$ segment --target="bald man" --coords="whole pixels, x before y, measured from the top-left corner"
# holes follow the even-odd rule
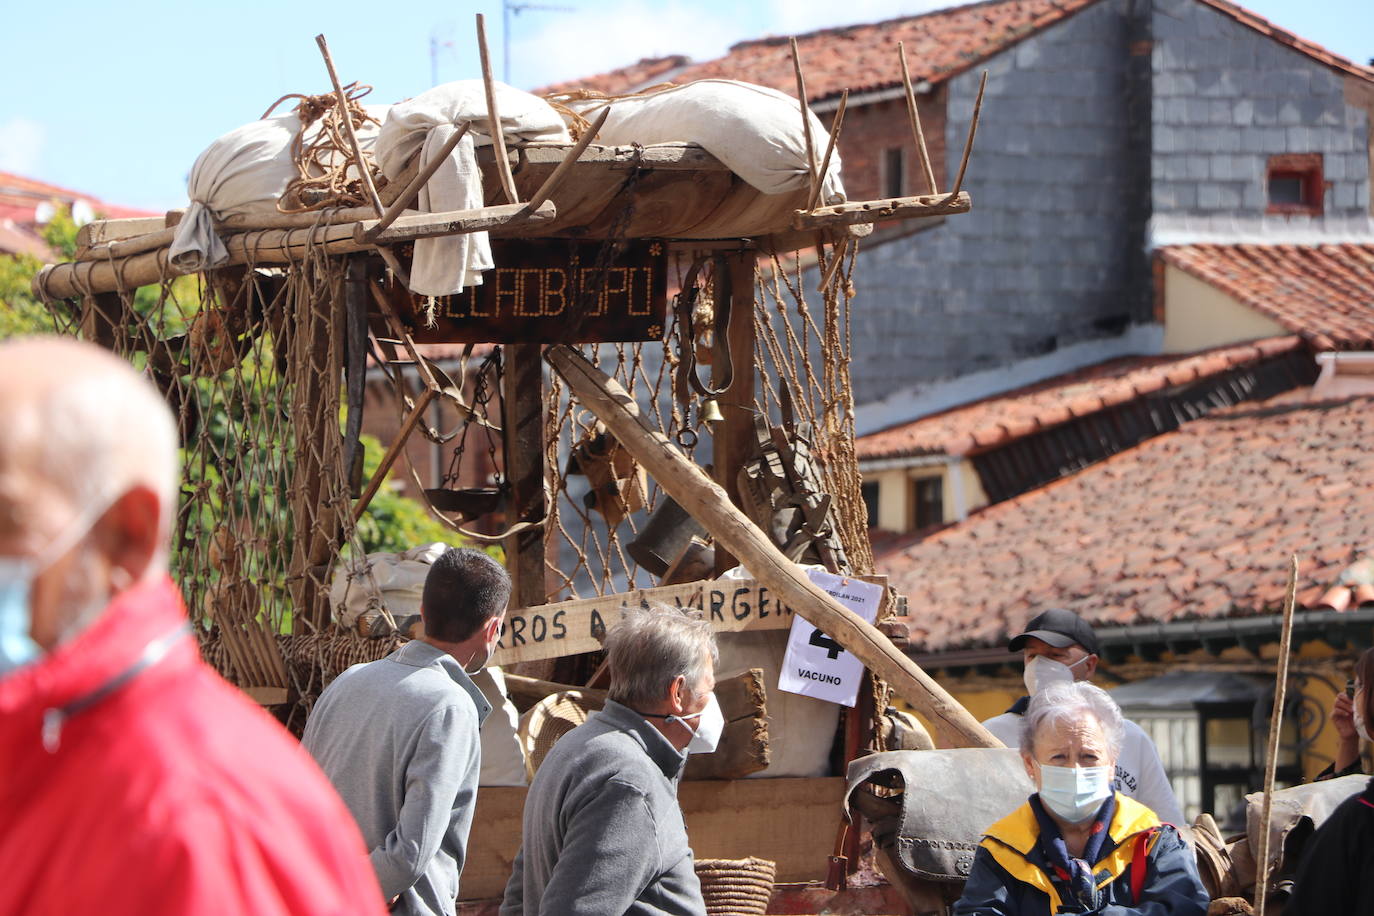
[[[69,340],[30,338],[0,344],[0,874],[0,913],[186,914],[380,914],[386,912],[358,829],[325,778],[291,736],[202,662],[177,589],[166,573],[177,485],[176,435],[171,414],[156,392],[124,362],[95,347]]]

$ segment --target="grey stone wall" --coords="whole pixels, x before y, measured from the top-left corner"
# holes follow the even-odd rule
[[[1138,134],[1132,144],[1128,98],[1129,42],[1138,35],[1128,17],[1127,0],[1104,0],[991,59],[980,127],[965,183],[974,209],[925,232],[860,249],[853,317],[856,358],[852,366],[858,402],[875,401],[900,390],[1041,355],[1073,342],[1119,334],[1130,322],[1142,320],[1137,274],[1148,176]],[[980,74],[981,67],[955,78],[950,84],[946,136],[951,179],[963,146]]]
[[[1278,232],[1287,224],[1308,225],[1318,221],[1309,216],[1266,216],[1265,172],[1269,156],[1284,153],[1323,153],[1325,178],[1332,183],[1325,196],[1325,222],[1367,219],[1370,191],[1367,112],[1345,104],[1344,76],[1302,53],[1285,46],[1195,0],[1153,0],[1153,208],[1157,226],[1186,225],[1205,227],[1209,221],[1233,227],[1238,222],[1267,223]]]

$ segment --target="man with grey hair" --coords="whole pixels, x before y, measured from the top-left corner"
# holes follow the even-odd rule
[[[611,916],[630,913],[700,916],[705,908],[676,792],[687,753],[713,751],[724,723],[714,697],[716,648],[710,625],[695,612],[661,607],[627,611],[625,618],[608,632],[605,648],[612,680],[606,707],[554,744],[535,775],[525,803],[522,842],[503,901],[501,916],[568,914]]]
[[[356,827],[328,782],[289,734],[203,663],[167,562],[177,483],[176,429],[165,401],[129,364],[94,346],[50,337],[0,343],[0,739],[0,862],[0,913],[204,914],[382,914],[385,909]]]

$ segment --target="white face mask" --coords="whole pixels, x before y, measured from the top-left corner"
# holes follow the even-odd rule
[[[1028,693],[1033,696],[1051,684],[1061,683],[1065,684],[1072,683],[1075,679],[1074,669],[1085,663],[1090,656],[1086,656],[1069,666],[1044,656],[1036,655],[1026,662],[1023,677]]]
[[[1113,768],[1109,766],[1083,767],[1063,767],[1041,764],[1039,796],[1042,802],[1049,811],[1068,823],[1077,824],[1087,820],[1097,813],[1102,804],[1112,793]]]
[[[724,717],[714,693],[710,693],[705,706],[701,711],[683,716],[668,716],[669,721],[676,720],[694,733],[686,749],[687,754],[700,753],[711,753],[716,750],[725,724]],[[697,720],[695,730],[688,722],[689,718]]]

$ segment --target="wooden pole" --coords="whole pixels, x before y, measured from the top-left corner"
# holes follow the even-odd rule
[[[449,157],[471,126],[471,121],[457,130],[445,143],[436,154],[417,174],[396,199],[381,215],[377,224],[367,231],[365,240],[370,242],[394,222],[397,217],[417,198],[422,188]]]
[[[899,57],[910,123],[913,131],[922,168],[928,187],[928,193],[937,194],[938,190],[921,123],[916,99],[909,73],[903,42],[898,42]]]
[[[503,459],[507,481],[510,487],[507,525],[523,522],[539,523],[545,516],[543,410],[541,344],[522,343],[506,345],[502,392]],[[544,540],[543,528],[536,526],[511,535],[505,542],[508,569],[512,579],[511,601],[516,608],[546,604]]]
[[[946,200],[952,201],[956,199],[960,192],[974,141],[979,120],[980,112],[987,80],[987,70],[982,73],[979,91],[976,98],[971,120],[970,128],[962,154],[961,162],[953,188]]]
[[[1263,916],[1270,877],[1269,859],[1271,842],[1270,819],[1286,691],[1286,685],[1291,647],[1291,637],[1299,567],[1297,555],[1292,555],[1284,607],[1276,670],[1276,680],[1266,755],[1262,809],[1262,824],[1256,858],[1257,868],[1255,899],[1255,913]]]
[[[798,97],[803,127],[810,180],[809,184],[810,196],[814,197],[818,192],[821,182],[821,176],[818,176],[806,89],[796,40],[794,36],[789,42],[794,66]]]
[[[541,206],[564,179],[567,174],[593,140],[605,123],[610,113],[610,109],[608,105],[598,118],[582,136],[541,185],[527,203],[529,209],[534,210]]]
[[[826,150],[819,171],[822,181],[814,183],[808,202],[807,211],[815,209],[820,197],[823,179],[827,173],[838,139],[842,125],[847,105],[848,89],[845,89],[840,98],[831,128]]]
[[[438,393],[432,388],[426,388],[421,394],[415,405],[405,418],[400,429],[366,488],[354,505],[352,519],[355,525],[366,510],[407,441],[409,436]]]
[[[507,155],[503,129],[498,109],[485,32],[484,17],[483,13],[476,13],[476,20],[480,59],[486,97],[493,146],[499,174],[503,189],[509,203],[513,204],[519,202]]]
[[[755,344],[754,301],[755,255],[749,252],[726,254],[717,260],[717,267],[724,266],[720,289],[730,304],[729,323],[715,333],[713,359],[713,382],[726,376],[725,361],[728,355],[731,366],[731,386],[717,399],[723,418],[712,431],[713,463],[718,481],[734,505],[740,504],[737,474],[753,450],[756,437],[754,407],[755,377]],[[721,544],[715,546],[715,568],[718,574],[734,567],[738,561]]]
[[[545,358],[560,375],[583,407],[591,411],[672,497],[710,532],[718,544],[735,554],[757,580],[772,590],[779,600],[826,633],[892,685],[895,692],[928,718],[948,745],[999,747],[1001,743],[950,695],[872,625],[834,601],[806,577],[729,499],[725,492],[682,454],[665,436],[647,426],[632,395],[568,345],[554,345],[546,351]]]
[[[316,38],[334,88],[340,110],[341,122],[350,145],[359,174],[367,194],[369,201],[379,217],[385,212],[374,184],[371,173],[364,160],[361,148],[356,136],[349,112],[348,101],[338,77],[324,35],[319,33]]]

